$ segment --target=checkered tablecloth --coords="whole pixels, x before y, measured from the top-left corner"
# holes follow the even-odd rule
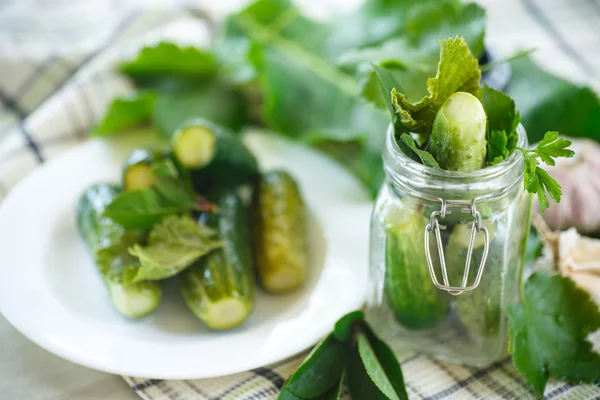
[[[135,0],[112,1],[100,0],[73,1],[61,0],[2,0],[0,4],[0,198],[38,165],[60,154],[86,139],[89,128],[103,113],[110,99],[129,90],[127,83],[110,70],[115,61],[133,54],[142,44],[162,39],[170,39],[201,46],[206,44],[208,28],[202,13],[189,7],[197,6],[197,2],[178,2],[180,11],[166,11],[164,2]],[[600,0],[481,0],[488,9],[487,45],[503,56],[522,48],[537,47],[534,58],[548,70],[578,82],[588,84],[600,92]],[[466,367],[420,355],[406,354],[401,360],[410,399],[532,399],[529,389],[507,358],[485,368]],[[141,398],[151,400],[228,400],[276,399],[279,388],[305,355],[301,356],[243,373],[216,379],[173,381],[124,377]],[[600,399],[600,384],[576,386],[553,382],[547,388],[545,399]],[[352,7],[355,2],[303,0],[301,4],[310,12],[321,13]],[[214,2],[207,4],[212,13],[221,14],[244,1]]]

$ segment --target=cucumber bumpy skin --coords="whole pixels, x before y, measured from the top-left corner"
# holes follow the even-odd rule
[[[77,222],[79,231],[96,262],[97,252],[101,249],[118,243],[125,234],[126,230],[108,218],[102,215],[106,207],[122,190],[116,186],[107,184],[96,184],[87,189],[81,196],[77,205]],[[102,277],[114,307],[123,315],[130,318],[136,318],[144,316],[155,310],[161,302],[162,290],[158,282],[144,281],[125,285]]]
[[[200,216],[201,221],[217,229],[223,246],[211,252],[182,273],[180,281],[181,293],[188,306],[197,317],[212,329],[221,330],[230,329],[243,323],[249,316],[254,306],[255,282],[252,253],[247,212],[242,201],[234,192],[226,192],[218,197],[216,203],[219,210],[218,216],[206,213]]]
[[[438,112],[434,121],[432,132],[430,136],[428,149],[442,169],[454,171],[471,171],[484,168],[487,150],[486,131],[486,124],[487,118],[482,104],[475,96],[465,92],[457,92],[449,97]]]
[[[307,214],[305,205],[297,185],[291,176],[281,171],[273,171],[264,175],[255,191],[253,201],[253,222],[256,262],[259,280],[266,291],[274,293],[282,293],[291,291],[302,285],[306,278],[308,267],[307,223]]]
[[[423,241],[423,233],[428,220],[420,214],[406,211],[403,215],[386,229],[385,262],[385,289],[386,295],[398,321],[410,329],[426,329],[434,326],[443,320],[449,312],[449,295],[443,291],[434,286],[427,266]]]

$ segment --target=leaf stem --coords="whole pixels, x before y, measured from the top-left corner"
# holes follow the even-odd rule
[[[524,285],[524,281],[525,263],[527,248],[527,243],[529,236],[529,230],[523,244],[523,250],[520,267],[518,281],[518,290],[520,303],[524,304],[525,300]],[[533,195],[529,195],[529,203],[528,207],[529,211],[528,213],[526,226],[530,231],[533,212]]]
[[[192,208],[194,211],[205,212],[217,213],[218,212],[218,208],[215,203],[211,202],[204,197],[200,195],[197,195],[195,204],[194,204]]]
[[[531,49],[526,49],[518,51],[515,53],[502,59],[491,62],[480,66],[481,71],[484,72],[488,71],[494,68],[507,62],[509,62],[521,57],[528,55],[532,53],[537,50],[534,48],[529,48]]]

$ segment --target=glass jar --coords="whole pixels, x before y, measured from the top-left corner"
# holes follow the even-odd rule
[[[470,172],[448,171],[430,168],[414,161],[401,151],[390,126],[387,133],[384,160],[386,179],[379,193],[372,215],[370,253],[370,278],[367,305],[367,319],[381,337],[397,352],[410,349],[466,364],[485,365],[501,357],[507,348],[507,308],[517,300],[517,292],[531,220],[531,195],[523,189],[523,155],[516,151],[506,160],[496,165]],[[518,146],[524,148],[528,146],[525,130],[520,125]]]

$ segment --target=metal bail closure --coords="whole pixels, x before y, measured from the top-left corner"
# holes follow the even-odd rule
[[[474,220],[472,225],[464,271],[462,279],[461,286],[451,286],[449,282],[440,230],[447,228],[443,225],[440,225],[438,218],[444,218],[452,212],[447,210],[447,204],[451,203],[459,205],[469,205],[463,201],[447,201],[440,198],[441,206],[441,210],[432,212],[429,224],[425,227],[424,238],[425,254],[431,278],[435,286],[440,289],[448,292],[453,295],[458,295],[464,292],[474,290],[480,283],[489,250],[489,234],[487,228],[481,223],[481,214],[477,211],[474,199],[470,202],[470,207],[461,209],[461,212],[471,215]],[[484,238],[484,246],[481,260],[475,280],[472,285],[468,286],[468,279],[475,238],[478,232],[483,232]],[[434,267],[431,258],[429,237],[432,230],[434,231],[436,239],[442,275],[444,284],[440,283],[436,275]]]

